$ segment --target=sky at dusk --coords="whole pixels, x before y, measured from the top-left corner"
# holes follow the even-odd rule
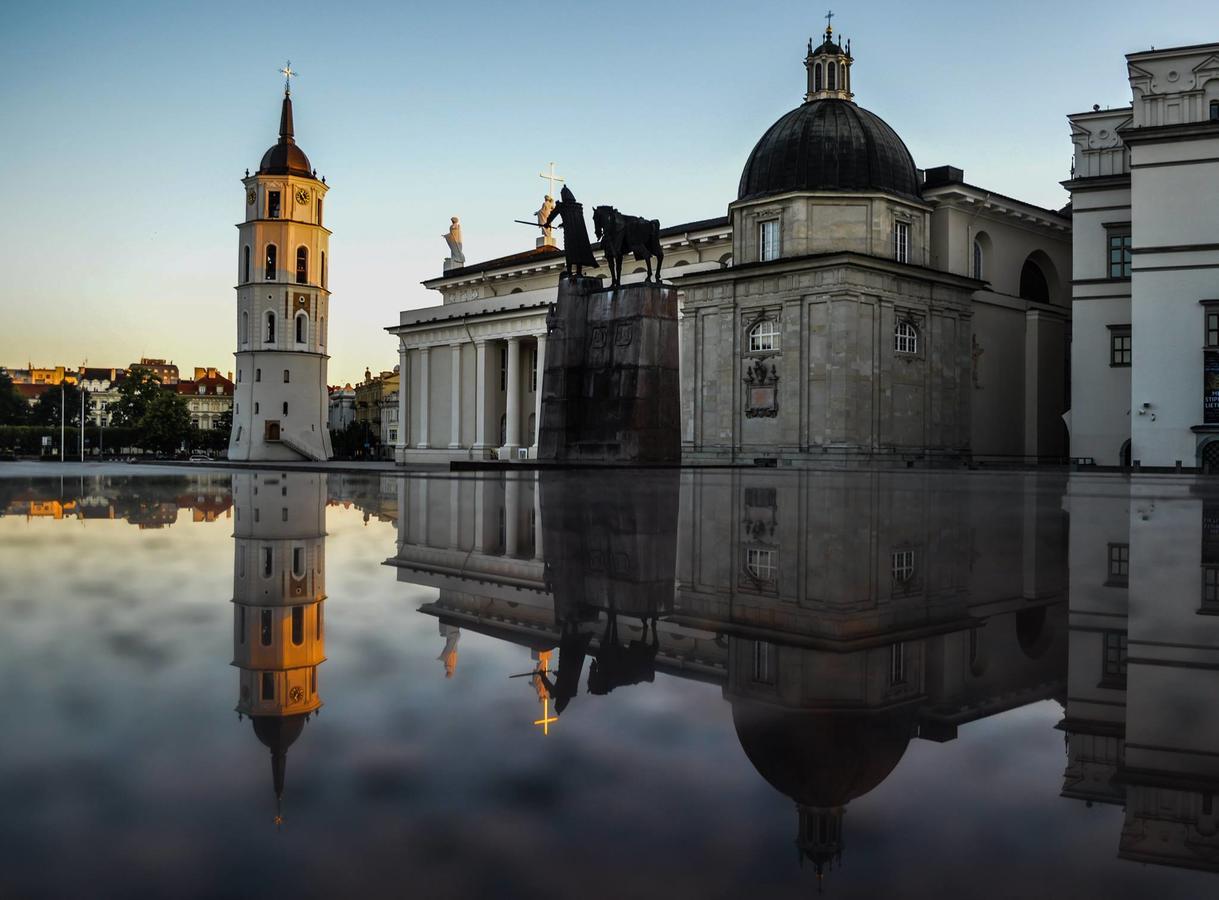
[[[288,58],[301,74],[293,89],[297,140],[330,187],[330,382],[343,383],[397,362],[396,341],[384,332],[401,310],[440,302],[419,283],[440,273],[449,216],[461,216],[468,261],[529,249],[537,234],[511,220],[531,217],[546,188],[537,175],[552,159],[586,207],[603,202],[671,224],[725,214],[749,151],[768,125],[802,101],[805,41],[825,28],[824,7],[794,0],[618,2],[609,16],[595,3],[486,2],[426,3],[49,3],[9,7],[0,32],[0,169],[6,193],[0,236],[6,276],[0,286],[0,364],[125,366],[143,355],[230,370],[236,337],[237,222],[245,211],[241,177],[276,139],[282,82],[276,72]],[[1123,54],[1146,49],[1219,40],[1219,7],[1211,0],[1179,0],[1166,9],[1128,2],[877,2],[838,7],[834,25],[853,41],[856,101],[888,121],[907,143],[919,167],[954,164],[982,187],[1057,209],[1065,203],[1071,153],[1067,113],[1130,102]]]

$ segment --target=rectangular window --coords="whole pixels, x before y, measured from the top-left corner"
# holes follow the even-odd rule
[[[1205,343],[1205,347],[1209,349],[1219,349],[1219,312],[1208,311],[1206,314],[1205,325],[1206,332]]]
[[[265,579],[271,577],[273,573],[273,551],[271,547],[262,547],[262,575]],[[256,522],[258,517],[256,516]]]
[[[1129,325],[1123,326],[1110,326],[1110,367],[1130,367],[1132,363],[1132,333]]]
[[[776,682],[776,649],[768,642],[755,641],[753,651],[753,679],[754,683],[773,686]]]
[[[1104,636],[1104,653],[1102,679],[1101,685],[1109,687],[1125,687],[1127,672],[1127,634],[1123,631],[1105,631]]]
[[[909,587],[914,579],[916,568],[916,555],[914,549],[906,549],[893,552],[891,559],[891,571],[894,590],[903,590]]]
[[[758,488],[746,488],[744,495],[745,505],[751,507],[773,509],[777,507],[777,488]]]
[[[272,612],[270,609],[262,609],[260,616],[260,642],[262,646],[271,646],[273,637]]]
[[[304,610],[303,606],[293,606],[291,614],[292,642],[296,647],[302,645],[304,640]]]
[[[270,672],[264,672],[261,676],[261,700],[268,701],[274,700],[274,673]]]
[[[280,218],[281,212],[281,193],[278,191],[268,191],[268,218],[272,219],[276,219]]]
[[[1129,544],[1116,544],[1110,543],[1108,547],[1108,562],[1106,586],[1123,587],[1128,586],[1129,562]]]
[[[775,551],[767,549],[748,548],[746,552],[746,570],[751,577],[761,582],[773,584],[777,576],[776,556]]]
[[[1202,571],[1201,613],[1213,615],[1219,615],[1219,566],[1211,565],[1204,565]]]
[[[905,648],[904,643],[900,642],[891,645],[889,682],[891,687],[894,687],[905,684],[907,680]]]
[[[909,263],[910,223],[900,221],[895,223],[894,228],[894,259],[900,263]]]
[[[780,222],[776,220],[770,220],[759,223],[759,261],[769,261],[779,259],[780,255]]]
[[[1118,227],[1107,227],[1108,267],[1108,276],[1114,279],[1131,277],[1132,269],[1132,235],[1129,225]]]

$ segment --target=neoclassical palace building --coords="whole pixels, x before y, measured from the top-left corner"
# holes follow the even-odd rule
[[[1132,103],[1112,110],[1099,108],[1069,116],[1075,155],[1071,179],[1065,185],[1071,192],[1075,219],[1074,260],[1075,339],[1072,348],[1071,455],[1091,458],[1102,465],[1219,470],[1219,216],[1219,43],[1132,53],[1125,58]]]
[[[1071,269],[1070,216],[972,185],[958,167],[920,169],[893,128],[855,102],[852,54],[828,28],[820,45],[808,42],[804,101],[765,132],[750,155],[726,215],[664,228],[665,278],[678,289],[681,307],[682,433],[686,459],[727,460],[769,458],[817,460],[1008,458],[1029,461],[1065,456]],[[398,462],[535,456],[548,309],[556,298],[563,253],[545,244],[517,255],[451,267],[424,285],[441,293],[441,305],[403,311],[391,331],[400,345]]]

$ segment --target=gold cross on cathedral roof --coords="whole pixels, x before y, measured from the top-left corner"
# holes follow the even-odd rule
[[[543,699],[543,711],[542,718],[533,722],[534,726],[542,726],[544,736],[548,735],[550,725],[558,721],[558,716],[550,716],[549,705],[549,698],[548,696]]]
[[[826,15],[827,23],[827,33],[832,32],[832,20],[835,16],[831,9],[829,12],[828,10]]]
[[[281,74],[285,76],[285,95],[290,95],[290,79],[293,77],[298,77],[299,73],[291,69],[290,60],[286,62],[284,67],[277,71]]]

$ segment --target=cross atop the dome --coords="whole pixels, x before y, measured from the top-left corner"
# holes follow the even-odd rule
[[[293,77],[298,77],[299,73],[291,69],[290,60],[286,62],[285,67],[278,70],[280,74],[284,75],[285,79],[285,96],[290,96],[290,79]]]
[[[828,34],[832,33],[832,19],[836,16],[831,10],[826,13],[827,26],[826,33]]]

